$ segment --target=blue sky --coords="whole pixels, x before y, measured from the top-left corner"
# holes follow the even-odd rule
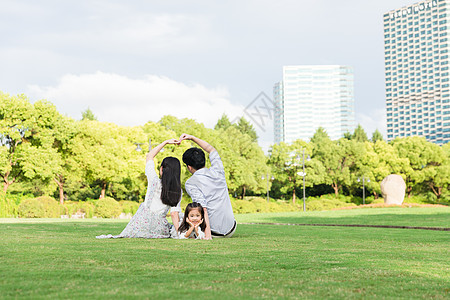
[[[271,97],[273,84],[281,79],[282,65],[315,64],[349,65],[354,68],[356,118],[370,135],[376,128],[385,133],[384,98],[383,13],[417,2],[402,0],[380,0],[376,1],[290,0],[267,1],[263,0],[218,1],[214,0],[179,1],[44,1],[1,0],[0,29],[2,38],[0,44],[0,91],[12,94],[25,93],[32,101],[46,99],[54,103],[60,112],[79,119],[83,110],[90,107],[101,121],[114,122],[123,125],[140,125],[150,120],[157,121],[165,114],[193,118],[209,127],[213,127],[218,118],[225,112],[232,119],[245,114],[244,110],[262,91]],[[269,119],[262,128],[258,128],[261,145],[266,148],[273,140],[271,123]]]

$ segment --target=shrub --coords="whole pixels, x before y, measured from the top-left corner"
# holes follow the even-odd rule
[[[19,217],[32,218],[56,218],[60,216],[60,206],[58,202],[54,198],[47,196],[42,196],[37,198],[31,199],[26,199],[21,202],[18,208],[18,213]]]
[[[379,198],[374,200],[369,204],[379,204],[382,203],[380,204],[384,203],[384,199],[383,198]]]
[[[236,201],[232,201],[233,212],[238,214],[251,213],[256,212],[256,207],[252,202],[245,200],[234,200]]]
[[[308,201],[307,201],[306,205],[306,209],[309,211],[314,211],[329,210],[337,208],[344,207],[356,206],[356,204],[352,203],[348,203],[336,198],[329,198],[321,197],[321,198]]]
[[[24,199],[20,204],[18,208],[18,215],[19,217],[30,218],[43,218],[44,216],[44,211],[45,211],[42,203],[41,203],[35,199]]]
[[[408,198],[408,197],[406,194],[403,203],[411,203],[422,204],[426,204],[431,202],[432,204],[433,200],[430,201],[427,197],[426,195],[412,195],[412,196]]]
[[[96,202],[95,211],[95,215],[99,217],[106,218],[117,218],[121,213],[121,207],[119,203],[115,200],[114,199],[109,197],[105,197],[105,198],[100,199]]]
[[[84,213],[86,218],[92,218],[94,214],[95,207],[93,203],[82,201],[65,201],[64,205],[62,206],[61,213],[62,215],[66,215],[70,216],[78,213]]]
[[[53,198],[49,196],[42,196],[35,199],[40,202],[43,206],[44,210],[44,218],[56,218],[60,217],[60,204]]]
[[[17,205],[15,200],[11,199],[10,195],[5,194],[4,192],[0,192],[0,216],[1,218],[10,217],[16,217],[18,213],[18,205]]]
[[[267,200],[260,198],[255,198],[251,200],[251,202],[256,208],[256,212],[270,212],[269,203],[267,203]]]
[[[122,212],[126,214],[130,214],[134,215],[138,209],[139,207],[139,203],[132,201],[123,200],[118,202],[120,203]]]

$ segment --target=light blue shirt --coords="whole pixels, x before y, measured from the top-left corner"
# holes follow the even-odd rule
[[[220,234],[227,234],[233,228],[235,220],[229,196],[224,169],[221,159],[217,151],[214,150],[210,153],[209,158],[211,162],[211,167],[197,170],[185,183],[185,189],[194,202],[200,203],[203,207],[207,208],[208,215],[210,223],[211,230]]]

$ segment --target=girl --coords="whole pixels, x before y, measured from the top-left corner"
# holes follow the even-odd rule
[[[179,159],[172,157],[167,157],[163,160],[159,171],[161,180],[155,171],[155,165],[153,159],[166,144],[180,144],[176,139],[170,139],[153,148],[147,155],[147,161],[145,171],[148,181],[148,186],[145,200],[140,206],[137,211],[121,234],[113,236],[112,234],[97,236],[97,238],[176,238],[176,234],[179,224],[179,217],[178,213],[182,211],[179,206],[182,194],[180,179],[181,168]],[[169,208],[171,212],[171,216],[175,229],[172,229],[166,218]]]
[[[193,202],[188,204],[185,209],[184,218],[179,228],[179,239],[186,239],[190,238],[201,239],[205,239],[205,229],[206,225],[204,221],[204,210],[201,204]]]

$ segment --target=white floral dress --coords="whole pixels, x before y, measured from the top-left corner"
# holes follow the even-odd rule
[[[146,163],[145,173],[148,179],[148,186],[145,200],[139,207],[136,213],[132,218],[124,230],[118,235],[110,235],[112,234],[96,236],[97,239],[110,238],[177,238],[177,234],[172,225],[170,225],[166,218],[168,211],[181,213],[180,201],[176,207],[169,208],[170,206],[163,204],[161,200],[161,181],[155,171],[155,165],[152,159]]]

